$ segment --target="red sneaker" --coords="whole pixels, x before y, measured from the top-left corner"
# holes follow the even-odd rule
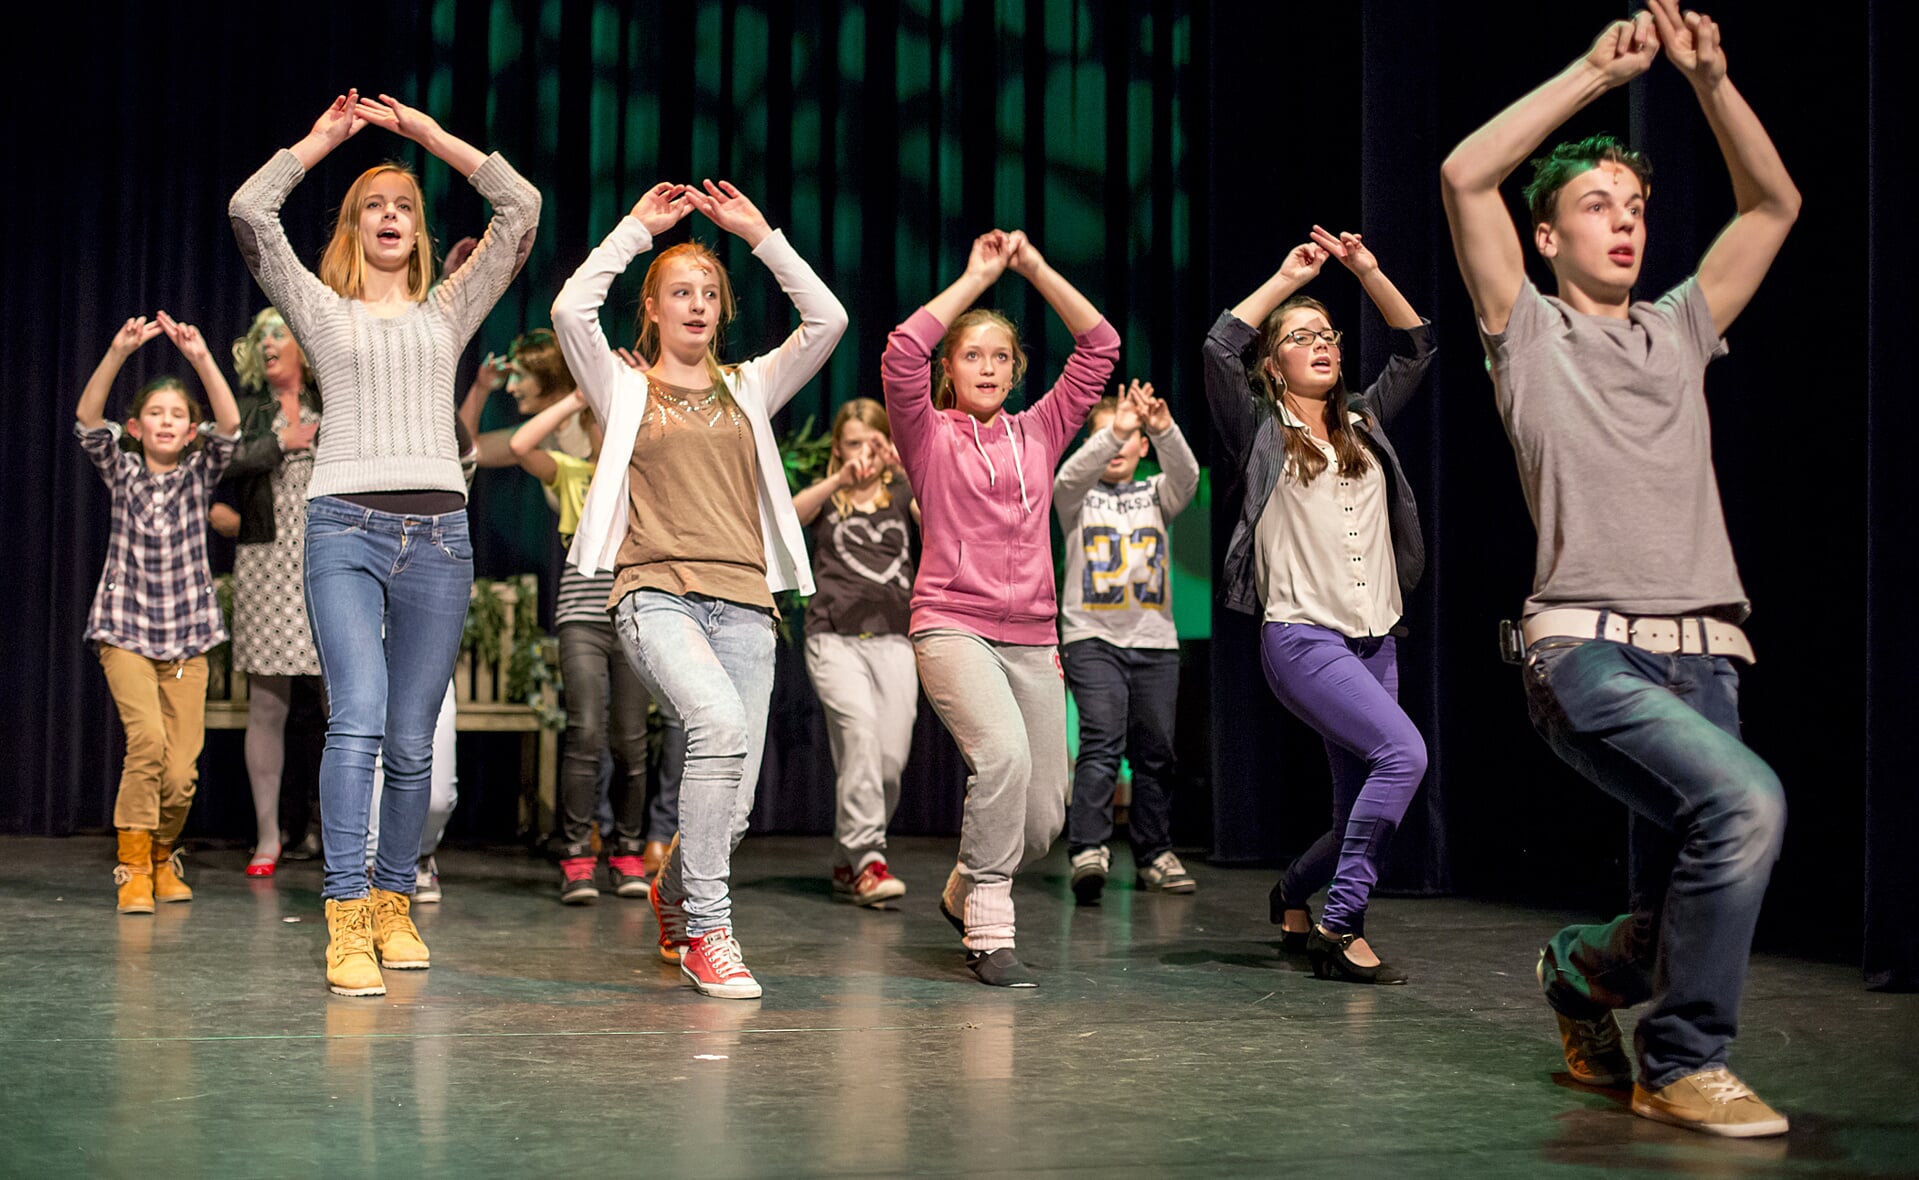
[[[667,963],[682,964],[683,952],[690,940],[687,933],[687,917],[682,900],[670,900],[663,897],[661,885],[664,876],[663,872],[654,874],[649,889],[649,898],[660,927],[659,942],[660,957]]]
[[[906,885],[891,874],[885,861],[881,859],[871,862],[855,876],[850,866],[837,866],[834,870],[833,887],[836,896],[862,906],[871,906],[905,895]]]
[[[560,887],[560,900],[565,904],[572,905],[591,904],[598,896],[599,892],[593,881],[598,861],[590,855],[582,857],[561,859],[559,865],[562,876]]]
[[[650,890],[648,877],[643,858],[638,855],[615,855],[608,858],[610,876],[614,891],[619,897],[634,898],[647,896]]]
[[[692,940],[686,946],[680,965],[682,973],[701,994],[716,998],[755,999],[762,995],[761,986],[744,963],[741,949],[729,930],[722,927]]]

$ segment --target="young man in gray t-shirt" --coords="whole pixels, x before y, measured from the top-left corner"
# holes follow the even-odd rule
[[[1796,218],[1800,198],[1764,128],[1728,79],[1716,24],[1667,0],[1648,0],[1649,10],[1608,26],[1589,52],[1460,143],[1444,164],[1442,189],[1457,255],[1476,310],[1504,421],[1538,536],[1533,592],[1524,606],[1525,683],[1533,724],[1561,758],[1632,810],[1631,911],[1610,923],[1563,929],[1543,949],[1537,975],[1558,1021],[1571,1077],[1589,1085],[1622,1086],[1633,1080],[1614,1010],[1649,1000],[1635,1038],[1640,1068],[1631,1103],[1635,1114],[1713,1134],[1742,1137],[1784,1134],[1788,1122],[1726,1069],[1756,920],[1784,831],[1785,802],[1777,776],[1739,737],[1737,662],[1751,663],[1753,651],[1738,626],[1749,611],[1725,529],[1712,461],[1703,371],[1725,349],[1721,336],[1754,294]],[[1528,190],[1534,245],[1553,268],[1558,295],[1545,297],[1526,279],[1522,247],[1498,186],[1556,127],[1595,98],[1650,68],[1661,49],[1692,85],[1730,171],[1738,212],[1691,277],[1653,303],[1631,300],[1646,245],[1647,169],[1643,158],[1604,136],[1559,146],[1538,161]]]

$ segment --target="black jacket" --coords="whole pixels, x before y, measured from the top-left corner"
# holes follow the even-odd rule
[[[241,521],[238,544],[270,543],[276,536],[271,477],[284,457],[277,432],[272,427],[279,405],[278,398],[270,396],[248,398],[242,407],[241,440],[221,479],[235,484]],[[301,393],[302,404],[318,412],[322,406],[317,391],[307,386]]]

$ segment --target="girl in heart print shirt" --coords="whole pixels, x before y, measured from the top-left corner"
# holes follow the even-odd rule
[[[846,403],[835,417],[827,477],[794,495],[795,512],[810,529],[816,590],[805,611],[805,654],[809,673],[824,709],[836,775],[835,851],[832,870],[835,895],[869,907],[903,895],[906,886],[890,874],[885,855],[885,831],[898,805],[901,774],[910,752],[917,708],[918,684],[913,647],[907,636],[914,571],[911,542],[918,511],[892,443],[886,411],[877,400],[862,398]]]

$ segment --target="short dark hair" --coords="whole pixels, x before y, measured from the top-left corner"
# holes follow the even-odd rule
[[[1557,198],[1565,186],[1575,177],[1603,162],[1617,163],[1632,170],[1646,194],[1650,191],[1651,167],[1646,157],[1609,135],[1597,134],[1578,141],[1561,143],[1553,147],[1548,155],[1532,160],[1533,177],[1523,191],[1535,226],[1549,222],[1555,214]]]

